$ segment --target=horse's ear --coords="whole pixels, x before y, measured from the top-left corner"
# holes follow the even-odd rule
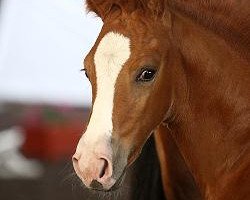
[[[87,9],[92,12],[96,13],[103,21],[105,18],[111,11],[120,7],[118,1],[106,0],[87,0]]]

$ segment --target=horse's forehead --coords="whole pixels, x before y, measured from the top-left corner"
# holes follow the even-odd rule
[[[94,55],[94,61],[97,80],[100,79],[105,79],[109,78],[113,83],[115,81],[118,75],[125,63],[129,58],[131,53],[130,50],[130,39],[122,34],[113,32],[108,32],[110,33],[105,34],[103,38],[100,41],[96,49],[96,51]]]

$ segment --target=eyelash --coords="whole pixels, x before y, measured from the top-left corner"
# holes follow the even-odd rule
[[[84,72],[85,72],[85,76],[88,78],[89,78],[87,72],[88,71],[84,68],[79,71]]]

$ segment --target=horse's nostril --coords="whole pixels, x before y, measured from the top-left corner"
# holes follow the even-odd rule
[[[72,160],[73,164],[74,164],[78,163],[78,159],[79,160],[75,155],[72,157]]]
[[[72,158],[73,162],[77,162],[79,160],[77,158],[73,157]]]
[[[103,167],[101,169],[99,176],[99,178],[102,178],[105,174],[107,172],[108,166],[108,161],[106,159],[102,158],[101,159],[103,162]]]
[[[78,160],[77,156],[74,155],[72,158],[73,166],[75,170],[76,173],[79,173],[79,168],[78,164],[79,158]]]

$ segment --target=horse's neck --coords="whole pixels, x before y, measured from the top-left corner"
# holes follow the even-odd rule
[[[200,200],[201,198],[200,192],[193,177],[182,156],[176,144],[170,131],[167,126],[162,125],[157,128],[154,135],[156,143],[156,147],[158,155],[160,162],[161,171],[163,186],[167,199],[172,200]]]
[[[183,77],[186,79],[186,94],[183,93],[182,84],[179,89],[183,94],[176,94],[181,98],[185,95],[185,101],[176,105],[177,118],[172,125],[170,124],[177,144],[200,187],[204,195],[216,198],[221,195],[225,198],[229,199],[234,197],[229,197],[223,196],[222,191],[234,186],[235,193],[238,188],[234,184],[245,176],[250,176],[246,171],[249,166],[250,114],[249,110],[250,100],[250,66],[249,61],[242,52],[244,48],[239,50],[240,43],[232,45],[228,36],[223,37],[212,30],[197,23],[191,19],[176,15],[173,18],[173,36],[178,47],[182,58]],[[247,48],[244,50],[249,53]]]
[[[249,16],[250,2],[249,0],[234,1],[230,0],[211,0],[207,1],[193,0],[188,1],[178,0],[167,0],[171,11],[173,13],[190,19],[197,24],[206,28],[215,33],[226,41],[233,48],[237,51],[244,57],[250,61],[250,20]]]

